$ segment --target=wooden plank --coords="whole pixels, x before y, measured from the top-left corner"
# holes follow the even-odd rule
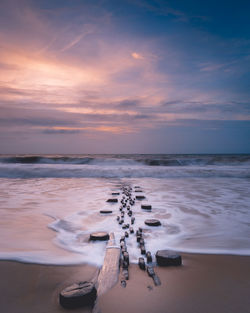
[[[97,291],[97,297],[94,308],[93,307],[92,313],[100,313],[100,309],[98,303],[98,297],[106,292],[110,289],[117,283],[119,275],[120,252],[120,246],[116,245],[114,233],[110,233],[110,238],[107,245],[106,250],[106,252],[103,265],[99,274],[96,285]]]
[[[99,296],[103,294],[110,289],[117,283],[119,275],[119,271],[120,251],[120,246],[116,245],[115,238],[113,233],[110,233],[110,240],[109,240],[106,248],[106,252],[103,265],[97,280],[97,295]]]

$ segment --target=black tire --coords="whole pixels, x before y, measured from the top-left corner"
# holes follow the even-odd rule
[[[152,209],[152,206],[150,205],[142,204],[141,207],[141,209],[148,210],[148,211]]]
[[[180,255],[175,252],[174,252],[167,250],[158,250],[156,254],[156,260],[158,265],[161,266],[178,266],[182,265],[182,259],[181,255]]]
[[[148,219],[144,221],[145,224],[149,226],[160,226],[161,224],[161,222],[159,220],[155,219]]]
[[[94,303],[96,298],[97,292],[95,287],[93,283],[85,281],[83,282],[76,283],[66,288],[60,292],[59,299],[60,304],[65,308],[75,308],[83,306],[93,306]]]
[[[109,240],[109,234],[105,232],[97,232],[90,234],[90,240],[97,241],[102,241]]]

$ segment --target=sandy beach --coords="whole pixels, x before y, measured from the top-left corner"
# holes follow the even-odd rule
[[[238,256],[212,255],[183,254],[183,267],[156,267],[156,271],[161,281],[161,286],[155,287],[151,278],[135,264],[129,266],[130,278],[127,282],[126,288],[122,287],[119,281],[115,287],[99,298],[99,305],[102,313],[125,312],[147,313],[151,312],[164,313],[168,312],[177,313],[201,312],[205,313],[218,312],[249,312],[250,302],[249,294],[250,286],[250,257]],[[1,312],[10,313],[45,312],[49,313],[72,312],[59,306],[58,295],[61,290],[75,281],[91,279],[96,272],[97,268],[88,265],[66,266],[51,266],[19,263],[11,261],[0,261],[0,268],[0,308]],[[91,312],[91,308],[81,308],[72,311],[73,312]]]

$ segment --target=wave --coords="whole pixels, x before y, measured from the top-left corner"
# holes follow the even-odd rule
[[[36,155],[30,156],[8,156],[0,157],[0,163],[24,164],[86,164],[90,162],[94,158],[86,157],[79,157],[61,156],[42,156]]]
[[[3,178],[76,178],[141,178],[145,177],[154,178],[176,178],[199,177],[208,178],[213,177],[250,178],[250,167],[234,167],[226,166],[222,167],[210,166],[202,167],[204,166],[170,167],[130,166],[118,166],[114,167],[93,165],[73,165],[71,164],[66,166],[61,164],[52,165],[40,164],[34,165],[30,164],[0,165],[0,177]]]
[[[135,165],[158,166],[164,166],[168,167],[175,166],[212,166],[210,165],[224,166],[250,165],[250,155],[199,155],[141,155],[136,154],[132,155],[14,155],[0,156],[0,163],[9,164],[57,164],[92,165],[115,166]]]

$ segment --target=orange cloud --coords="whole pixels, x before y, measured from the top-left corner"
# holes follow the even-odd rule
[[[134,52],[130,54],[132,55],[131,56],[135,59],[143,60],[145,58],[143,56],[138,53]]]

